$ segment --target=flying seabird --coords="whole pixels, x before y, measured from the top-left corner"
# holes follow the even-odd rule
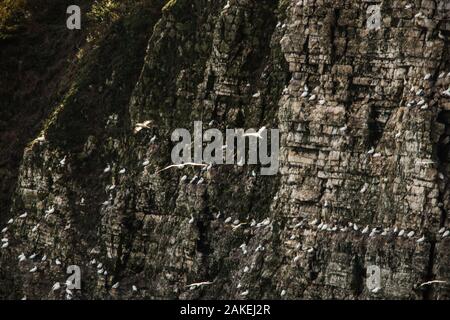
[[[205,281],[203,282],[193,283],[186,286],[186,287],[193,288],[191,287],[196,288],[201,286],[210,285],[214,283],[209,281]]]
[[[147,120],[142,123],[137,123],[135,126],[134,132],[135,134],[139,132],[144,129],[150,129],[150,127],[151,121]]]
[[[261,128],[260,128],[258,132],[254,133],[246,133],[241,136],[246,137],[256,137],[260,139],[264,138],[262,137],[262,133],[266,130],[266,127],[264,126]]]
[[[186,166],[192,166],[207,167],[208,165],[203,163],[199,163],[187,162],[188,163],[176,164],[170,165],[154,173],[157,174],[172,168],[174,168],[182,169]]]
[[[433,280],[431,281],[425,282],[421,284],[420,283],[420,287],[433,284],[437,283],[438,284],[443,284],[448,282],[441,280]]]

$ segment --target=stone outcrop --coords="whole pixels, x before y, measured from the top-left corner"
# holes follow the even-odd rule
[[[95,7],[89,7],[92,23],[80,34],[78,52],[66,53],[75,66],[62,67],[49,60],[48,67],[68,68],[67,84],[58,90],[51,87],[51,105],[42,107],[41,132],[21,133],[21,141],[28,139],[20,162],[12,158],[7,166],[21,166],[2,177],[9,190],[0,218],[2,235],[8,245],[0,250],[0,298],[59,299],[67,298],[84,299],[177,299],[448,299],[450,294],[450,237],[448,231],[450,156],[450,5],[445,1],[334,1],[306,0],[254,1],[173,0],[169,1],[143,1],[114,9],[95,25]],[[189,168],[154,173],[170,164],[171,132],[177,128],[190,128],[197,119],[218,128],[281,128],[280,173],[275,176],[256,176],[257,166],[214,166],[209,170]],[[65,283],[67,265],[79,265],[82,272],[82,289],[68,294],[63,289],[51,290],[55,282]],[[369,5],[380,11],[379,26],[371,27],[373,17]],[[371,269],[380,271],[380,283],[373,288]],[[147,129],[134,133],[135,124],[150,121]],[[205,180],[201,184],[189,182],[194,176]],[[9,49],[18,44],[6,43]]]

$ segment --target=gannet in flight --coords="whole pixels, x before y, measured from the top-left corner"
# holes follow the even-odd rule
[[[209,281],[203,281],[205,282],[193,283],[186,286],[187,287],[192,288],[192,287],[196,288],[201,286],[210,285],[214,283]]]
[[[420,283],[420,287],[433,284],[436,283],[441,283],[443,284],[448,282],[441,280],[433,280],[431,281],[425,282],[421,284]]]
[[[176,164],[170,165],[154,173],[157,174],[159,173],[167,170],[173,168],[183,169],[186,166],[192,166],[207,167],[208,165],[203,163],[199,163],[187,162],[188,163]]]
[[[258,132],[254,133],[246,133],[241,136],[246,137],[257,137],[258,139],[262,139],[263,137],[262,138],[262,134],[266,129],[266,127],[264,126],[261,128],[260,128]]]
[[[144,129],[150,129],[150,127],[151,121],[147,120],[142,123],[137,123],[135,126],[134,132],[135,134],[139,132]]]

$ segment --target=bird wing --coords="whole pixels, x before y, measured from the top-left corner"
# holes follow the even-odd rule
[[[447,283],[446,281],[440,280],[432,280],[434,281],[429,281],[421,284],[420,286],[422,287],[423,286],[432,284],[437,283]]]
[[[180,165],[170,165],[162,169],[155,172],[155,174],[158,174],[159,173],[167,170],[174,167],[178,167]]]

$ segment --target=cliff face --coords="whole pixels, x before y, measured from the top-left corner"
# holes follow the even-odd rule
[[[48,21],[26,21],[23,33],[1,41],[2,69],[7,77],[1,79],[1,172],[3,193],[0,226],[9,246],[0,249],[0,298],[67,299],[65,290],[51,290],[54,283],[67,280],[66,267],[78,264],[82,274],[82,290],[73,290],[73,298],[155,298],[208,299],[221,298],[449,299],[449,283],[420,284],[433,280],[450,281],[450,237],[444,237],[449,226],[450,96],[443,93],[450,87],[450,5],[445,1],[321,1],[189,0],[145,1],[118,4],[112,1],[82,6],[88,14],[82,31],[58,31],[66,25],[50,25]],[[255,176],[256,166],[214,166],[209,171],[191,168],[154,173],[171,163],[171,132],[177,128],[191,129],[197,119],[218,128],[281,128],[280,174],[273,176]],[[29,54],[31,31],[43,49]],[[150,120],[149,128],[133,134],[135,124]],[[370,270],[380,271],[380,282],[373,288]],[[375,7],[380,9],[380,27],[373,23]],[[188,183],[196,175],[205,179],[202,184]],[[201,282],[213,282],[192,288],[187,285]],[[27,259],[18,262],[22,252]]]

